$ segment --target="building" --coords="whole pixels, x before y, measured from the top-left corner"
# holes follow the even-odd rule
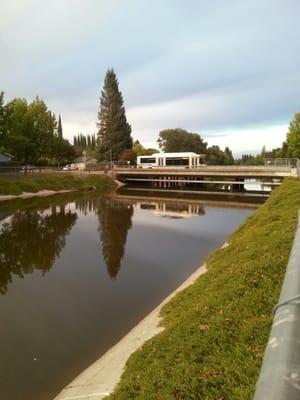
[[[5,152],[1,153],[0,154],[0,163],[8,163],[12,161],[13,161],[14,157],[11,155],[7,153],[3,153]]]

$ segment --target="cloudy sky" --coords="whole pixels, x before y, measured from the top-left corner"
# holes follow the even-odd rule
[[[62,114],[64,135],[70,139],[77,133],[92,133],[96,131],[95,125],[99,103],[100,91],[107,68],[113,67],[117,74],[127,110],[127,117],[133,129],[133,136],[148,146],[155,146],[160,129],[180,127],[199,133],[211,144],[228,145],[237,153],[258,151],[264,144],[269,148],[279,146],[284,139],[289,121],[300,107],[300,0],[292,0],[73,0],[0,0],[0,90],[5,90],[7,102],[17,95],[31,100],[36,94],[43,98],[53,111]]]

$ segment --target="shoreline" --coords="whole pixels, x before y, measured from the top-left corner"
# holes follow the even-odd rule
[[[161,319],[160,312],[163,306],[167,303],[178,293],[194,283],[202,275],[207,271],[205,264],[202,264],[182,283],[172,292],[156,307],[112,347],[97,360],[89,366],[56,395],[53,400],[74,400],[78,399],[87,400],[101,400],[112,393],[118,383],[125,368],[126,363],[130,356],[142,346],[147,341],[164,330],[160,325]],[[225,247],[229,244],[226,242],[222,247]]]
[[[67,190],[60,190],[56,191],[50,190],[42,190],[34,193],[30,192],[23,192],[22,194],[18,195],[0,195],[0,202],[3,201],[18,199],[18,198],[25,199],[35,197],[44,197],[53,195],[58,194],[60,194],[72,192],[78,190],[76,189],[71,189]]]

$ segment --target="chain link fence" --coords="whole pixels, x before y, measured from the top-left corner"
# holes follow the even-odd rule
[[[296,158],[266,158],[265,161],[265,166],[270,166],[275,167],[273,166],[284,167],[297,167],[297,163],[298,159]]]

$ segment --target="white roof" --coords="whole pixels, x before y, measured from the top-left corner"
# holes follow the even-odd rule
[[[190,156],[195,156],[199,155],[193,152],[175,152],[171,153],[159,153],[164,156],[176,157],[187,156],[185,157]]]

